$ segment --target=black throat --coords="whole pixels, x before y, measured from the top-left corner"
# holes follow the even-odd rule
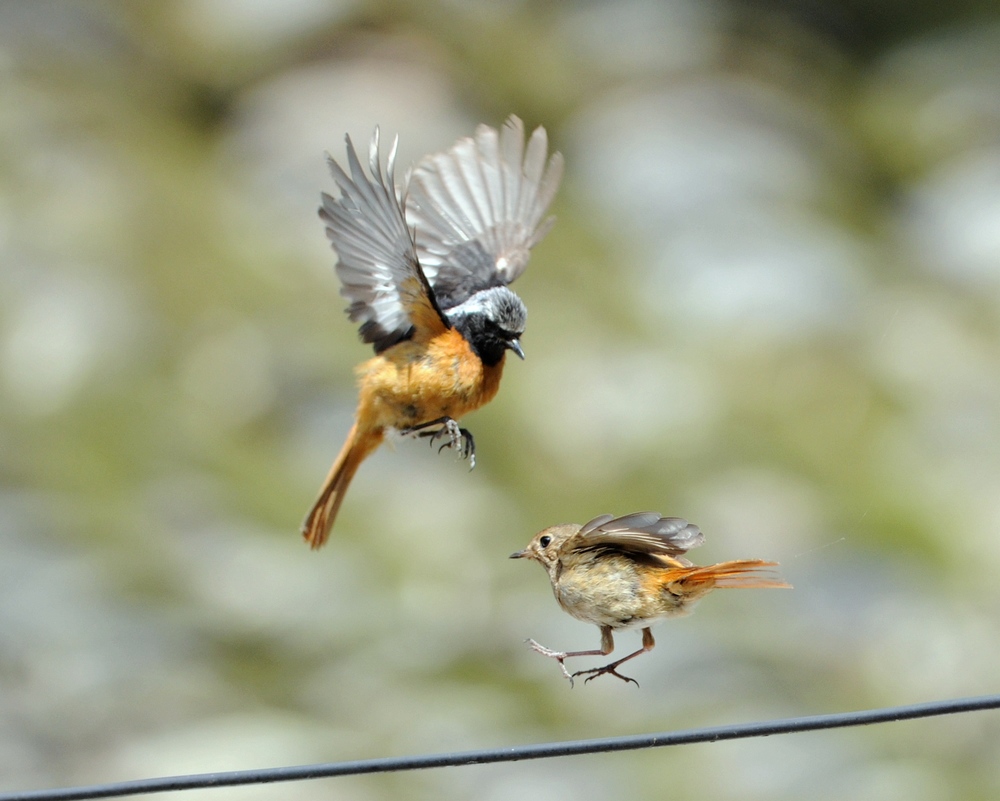
[[[455,327],[468,342],[473,350],[485,366],[492,367],[500,363],[504,357],[507,346],[507,342],[497,332],[494,325],[482,314],[477,313],[463,316],[455,322]]]

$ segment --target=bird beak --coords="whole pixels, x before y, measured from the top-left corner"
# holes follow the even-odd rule
[[[509,557],[511,559],[516,559],[523,558],[528,556],[527,549],[526,549],[512,553]]]
[[[507,348],[508,348],[515,352],[520,359],[523,360],[525,359],[525,355],[523,350],[517,338],[511,340],[506,343]]]

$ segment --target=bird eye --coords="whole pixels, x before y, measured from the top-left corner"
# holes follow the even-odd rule
[[[548,546],[551,543],[552,539],[550,536],[547,535],[540,538],[539,541],[540,546],[544,548]]]

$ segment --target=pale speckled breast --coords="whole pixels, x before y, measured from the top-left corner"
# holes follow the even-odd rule
[[[612,554],[585,554],[574,554],[572,567],[565,567],[553,583],[553,591],[562,608],[576,618],[600,626],[609,626],[616,629],[646,626],[656,619],[684,614],[688,611],[684,599],[672,595],[648,574],[643,582],[638,571],[643,568],[627,556]]]
[[[643,609],[645,600],[634,564],[628,558],[607,555],[597,559],[586,556],[578,557],[579,561],[570,569],[563,569],[553,587],[556,598],[564,610],[578,619],[601,626],[620,628],[638,625],[644,620]]]

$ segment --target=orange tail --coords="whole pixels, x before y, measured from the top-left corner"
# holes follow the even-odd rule
[[[673,571],[665,583],[689,598],[698,597],[716,588],[791,588],[791,585],[781,580],[776,571],[772,570],[779,563],[763,560],[734,560],[708,566],[686,568]]]
[[[343,500],[351,480],[364,459],[374,451],[383,440],[383,433],[382,429],[359,431],[357,422],[355,422],[340,452],[323,484],[317,499],[303,522],[301,529],[304,538],[314,550],[320,548],[327,540],[340,506]]]

